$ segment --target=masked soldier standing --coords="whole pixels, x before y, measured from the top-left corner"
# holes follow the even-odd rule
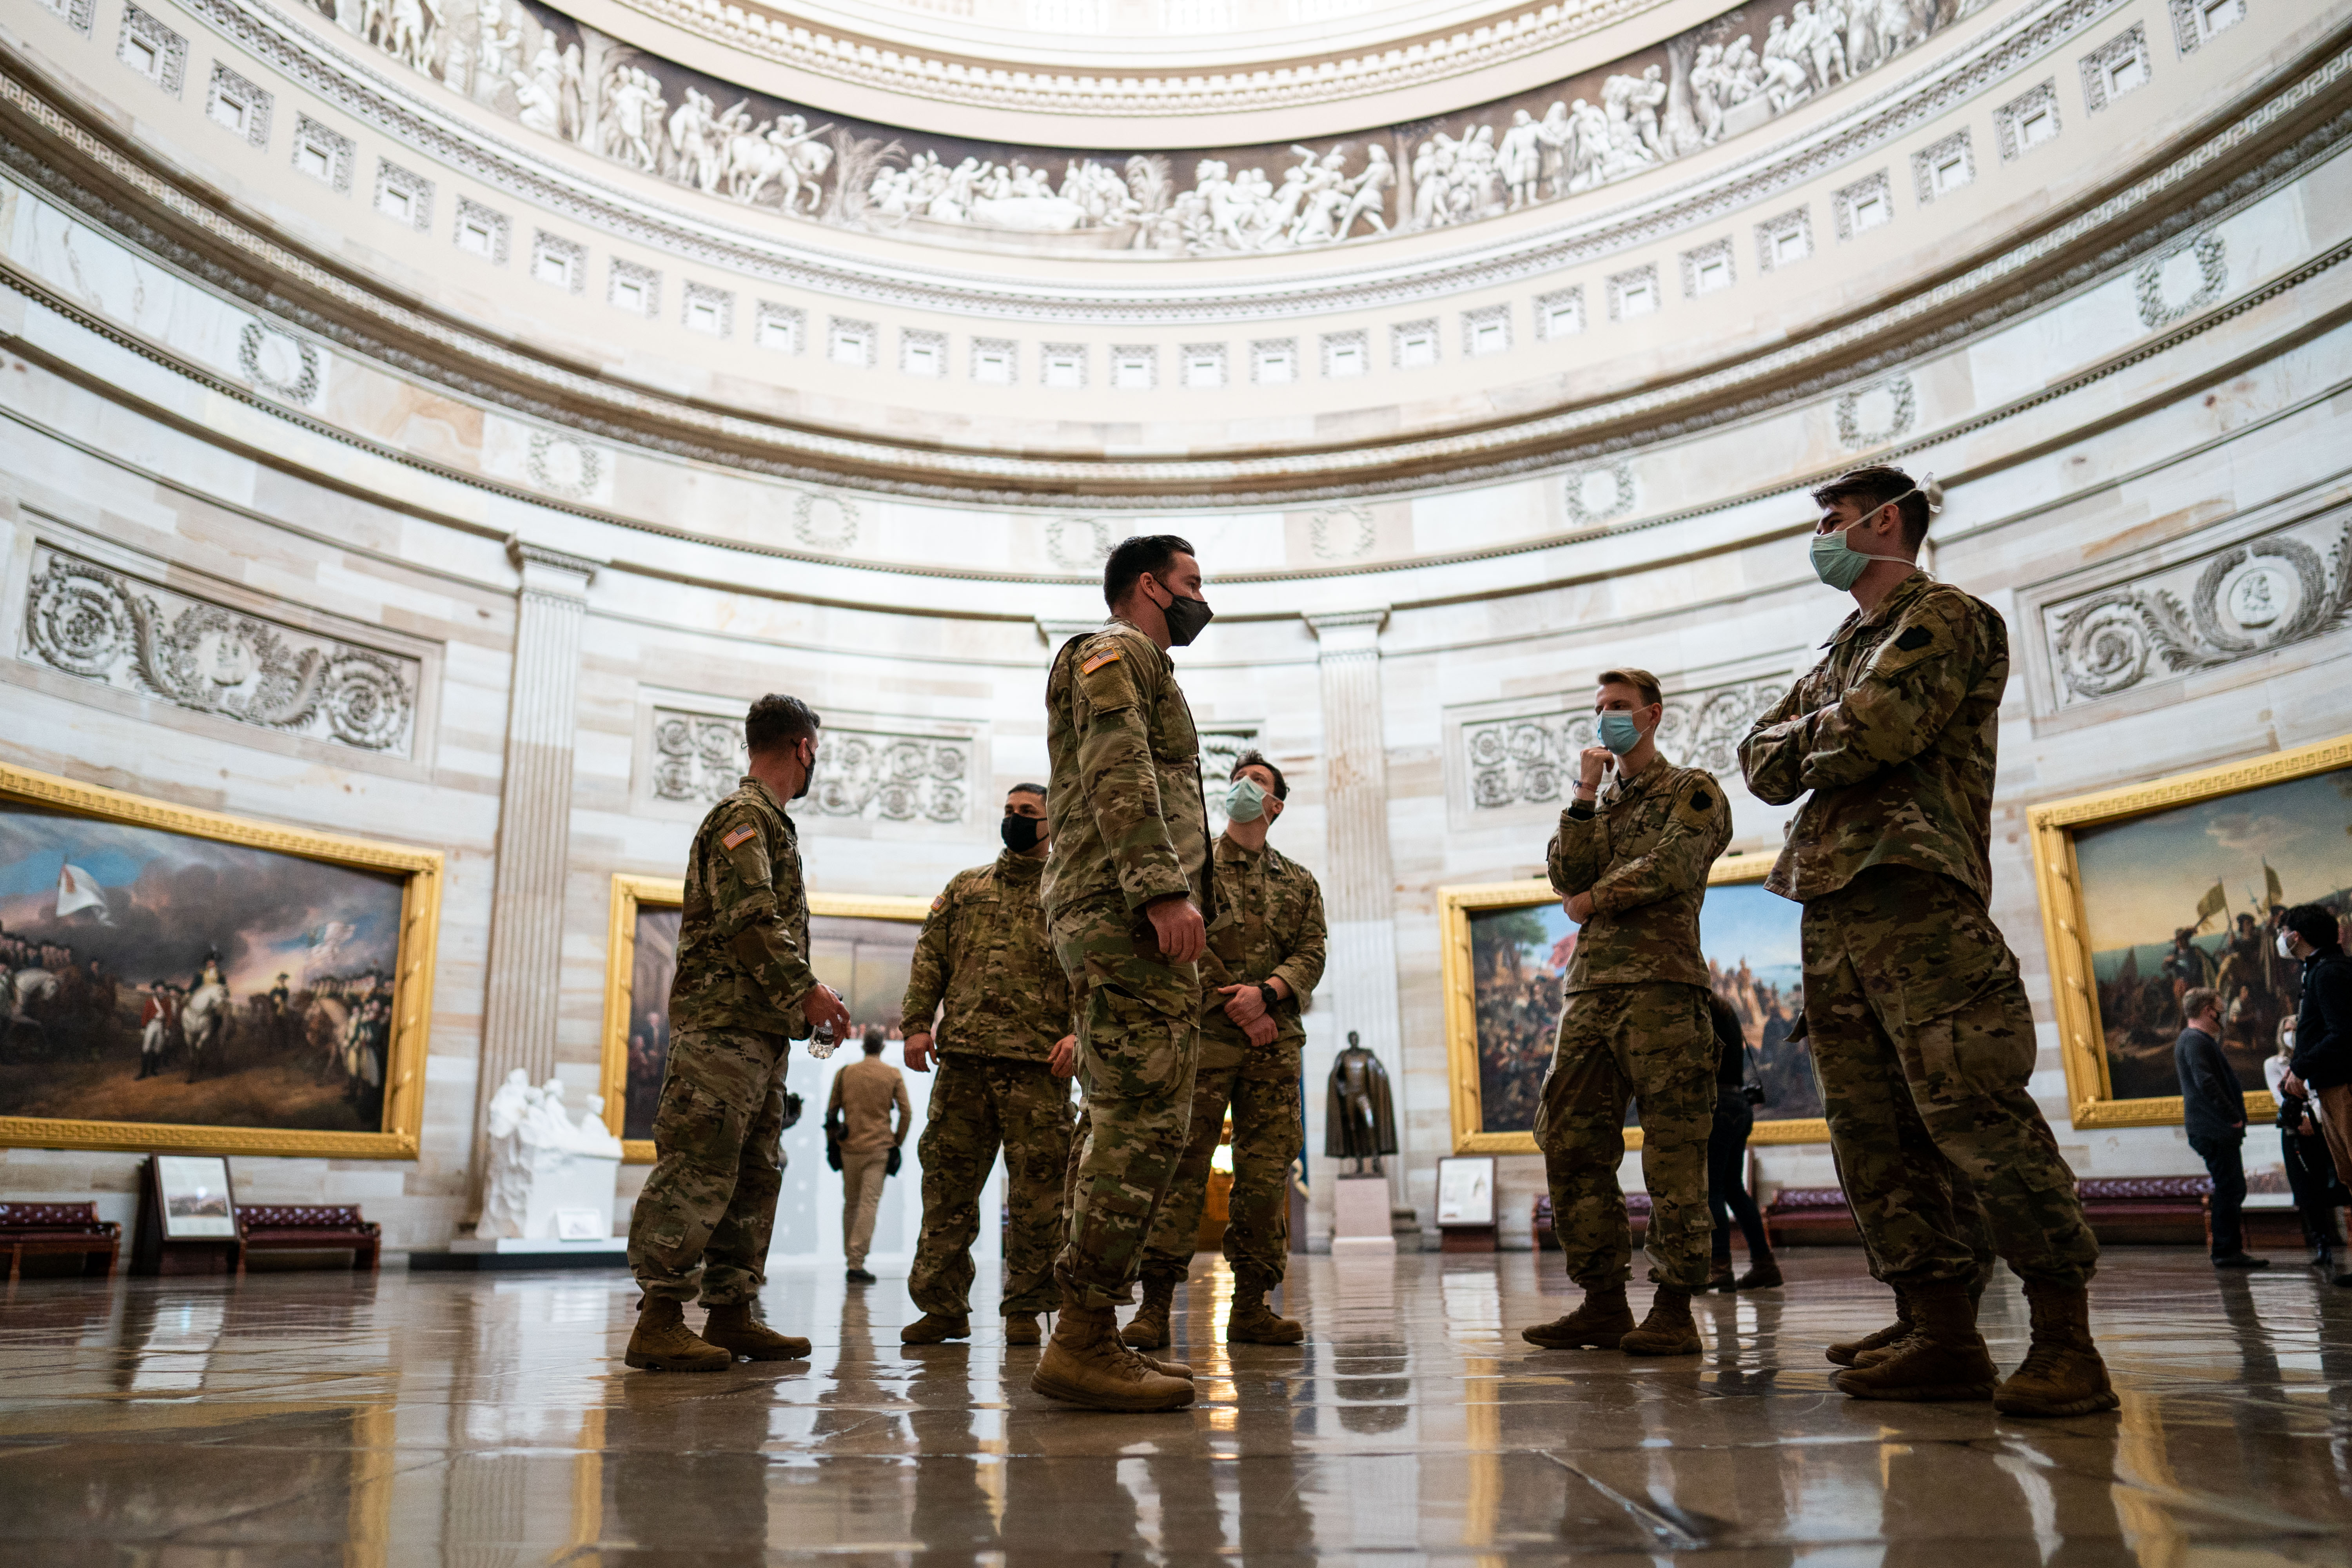
[[[775,1333],[759,1321],[756,1310],[781,1184],[784,1081],[791,1041],[829,1023],[838,1037],[851,1026],[840,997],[817,981],[809,964],[808,910],[795,830],[782,803],[806,794],[815,761],[820,720],[804,702],[772,693],[751,704],[744,727],[749,768],[738,789],[710,811],[695,837],[686,874],[676,973],[668,1002],[674,1032],[653,1131],[656,1161],[632,1213],[627,1256],[645,1299],[625,1357],[629,1367],[698,1372],[722,1370],[738,1355],[759,1361],[803,1359],[810,1341]],[[685,1326],[681,1307],[698,1294],[709,1311],[700,1337]]]
[[[1681,1355],[1702,1352],[1689,1301],[1707,1286],[1712,1230],[1705,1162],[1716,1097],[1717,1054],[1698,922],[1709,868],[1730,837],[1729,807],[1719,784],[1706,771],[1669,764],[1654,746],[1664,705],[1656,677],[1631,668],[1601,674],[1594,699],[1600,743],[1582,752],[1578,784],[1548,852],[1550,882],[1580,929],[1568,971],[1558,1044],[1538,1107],[1536,1139],[1545,1156],[1556,1231],[1569,1276],[1585,1290],[1582,1305],[1566,1317],[1522,1331],[1528,1342],[1548,1348],[1618,1348],[1633,1355]],[[1644,1248],[1655,1289],[1648,1317],[1636,1327],[1625,1293],[1633,1258],[1629,1217],[1616,1173],[1623,1155],[1622,1130],[1629,1100],[1639,1104],[1643,1178],[1653,1204]]]
[[[1007,795],[1000,830],[1004,850],[992,864],[959,873],[934,901],[917,942],[902,1010],[908,1070],[927,1071],[935,1054],[940,1066],[919,1151],[923,1172],[924,1220],[908,1289],[924,1315],[900,1331],[903,1343],[931,1343],[969,1337],[969,1292],[975,1274],[969,1251],[981,1227],[979,1198],[1001,1146],[1006,1169],[1009,1212],[1002,1300],[1007,1344],[1039,1344],[1037,1315],[1057,1304],[1052,1268],[1065,1215],[1064,1191],[1071,1142],[1069,1078],[1076,1066],[1068,984],[1047,939],[1040,889],[1050,842],[1045,785],[1021,783]],[[936,1037],[929,1025],[945,1000]]]
[[[1287,784],[1278,769],[1254,749],[1241,754],[1228,776],[1228,827],[1213,847],[1217,921],[1209,929],[1200,1049],[1187,1147],[1147,1246],[1142,1271],[1144,1303],[1122,1333],[1127,1343],[1146,1350],[1167,1345],[1173,1291],[1186,1278],[1195,1247],[1212,1162],[1230,1106],[1234,1173],[1223,1248],[1236,1284],[1225,1335],[1229,1343],[1299,1343],[1304,1325],[1274,1313],[1265,1298],[1281,1284],[1287,1268],[1289,1172],[1303,1145],[1301,1091],[1302,1014],[1326,964],[1327,930],[1319,888],[1312,874],[1266,844],[1267,830],[1285,807]]]
[[[1215,912],[1196,730],[1166,649],[1190,644],[1211,617],[1190,543],[1173,535],[1130,537],[1109,553],[1104,592],[1114,619],[1102,630],[1071,638],[1055,657],[1046,689],[1051,850],[1043,893],[1050,934],[1078,1007],[1079,1068],[1086,1095],[1079,1144],[1073,1153],[1066,1239],[1055,1263],[1062,1311],[1031,1384],[1037,1394],[1097,1408],[1159,1411],[1191,1404],[1193,1385],[1126,1347],[1117,1332],[1114,1305],[1128,1299],[1186,1140],[1195,1070],[1206,914]]]
[[[2072,1173],[2026,1084],[2038,1055],[2033,1023],[2015,959],[1987,910],[1998,714],[2009,672],[2007,626],[1993,607],[1919,571],[1914,563],[1940,498],[1895,468],[1853,469],[1811,493],[1822,510],[1811,549],[1817,576],[1858,604],[1830,641],[1828,656],[1754,725],[1740,749],[1749,789],[1773,805],[1806,797],[1767,887],[1802,904],[1804,1016],[1838,1166],[1875,1272],[1896,1291],[1908,1334],[1834,1380],[1851,1396],[1893,1400],[1982,1400],[2012,1415],[2074,1415],[2117,1405],[2087,1325],[2087,1285],[2098,1258]],[[2032,1341],[2025,1363],[1999,1387],[1969,1289],[1979,1271],[1971,1239],[1979,1222],[1952,1178],[1956,1170],[1972,1188],[1996,1251],[2021,1279],[2032,1310]]]

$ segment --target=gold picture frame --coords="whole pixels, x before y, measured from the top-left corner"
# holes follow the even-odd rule
[[[2072,1122],[2083,1129],[2183,1124],[2185,1108],[2180,1095],[2116,1097],[2099,1007],[2088,904],[2076,851],[2077,836],[2088,829],[2105,827],[2263,787],[2352,768],[2352,735],[2240,762],[2034,806],[2028,818]],[[2269,1120],[2275,1109],[2267,1091],[2246,1091],[2244,1099],[2249,1126]]]
[[[673,909],[682,905],[683,879],[614,873],[611,887],[600,1081],[607,1126],[623,1142],[625,1163],[652,1163],[655,1158],[653,1141],[625,1137],[630,1020],[633,1009],[637,918],[640,907]],[[880,895],[844,895],[812,892],[808,897],[812,917],[887,920],[919,924],[931,909],[929,898]]]
[[[1559,902],[1547,880],[1526,880],[1439,889],[1442,973],[1454,1154],[1539,1153],[1532,1132],[1486,1131],[1477,1048],[1470,916],[1476,910],[1531,907]],[[1827,1122],[1821,1117],[1756,1121],[1750,1142],[1760,1145],[1827,1142]],[[1709,886],[1759,884],[1769,875],[1774,857],[1765,854],[1725,856],[1709,869]],[[1642,1131],[1636,1127],[1624,1134],[1628,1151],[1642,1147]]]
[[[416,1159],[419,1151],[425,1066],[431,1021],[444,858],[439,851],[342,837],[195,809],[0,763],[0,804],[24,804],[80,816],[289,855],[336,866],[394,874],[403,879],[390,1034],[385,1055],[382,1131],[369,1132],[0,1115],[0,1146],[212,1152],[313,1158]]]

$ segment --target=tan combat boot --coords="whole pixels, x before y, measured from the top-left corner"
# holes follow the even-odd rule
[[[711,1306],[701,1335],[704,1340],[735,1355],[757,1362],[803,1360],[809,1356],[812,1347],[809,1339],[778,1333],[755,1318],[751,1302]]]
[[[1244,1343],[1284,1345],[1301,1343],[1307,1335],[1302,1322],[1277,1315],[1266,1302],[1265,1290],[1245,1287],[1236,1292],[1230,1312],[1225,1338],[1229,1344]]]
[[[970,1338],[969,1315],[928,1312],[901,1330],[901,1342],[905,1344],[929,1344]]]
[[[1134,1412],[1171,1410],[1191,1405],[1195,1387],[1189,1380],[1154,1371],[1140,1356],[1118,1342],[1115,1309],[1083,1307],[1066,1290],[1064,1305],[1031,1381],[1032,1390],[1041,1395],[1088,1408]]]
[[[1147,1279],[1142,1281],[1143,1300],[1137,1312],[1118,1336],[1123,1343],[1137,1350],[1153,1350],[1169,1345],[1175,1279]]]
[[[1621,1335],[1618,1347],[1627,1354],[1644,1356],[1697,1355],[1703,1349],[1691,1310],[1691,1291],[1663,1284],[1657,1285],[1650,1310],[1641,1326]]]
[[[1619,1346],[1623,1336],[1637,1327],[1627,1301],[1624,1284],[1621,1283],[1587,1289],[1583,1302],[1575,1311],[1555,1321],[1522,1330],[1522,1338],[1544,1349],[1594,1348],[1613,1349]]]
[[[1975,1310],[1965,1281],[1942,1281],[1911,1287],[1909,1306],[1914,1326],[1909,1336],[1870,1363],[1838,1374],[1833,1381],[1839,1390],[1858,1398],[1916,1402],[1989,1400],[1998,1377],[1983,1339],[1975,1327]]]
[[[2087,1326],[2087,1290],[2026,1283],[2025,1289],[2032,1315],[2032,1339],[2028,1355],[2019,1369],[2001,1384],[1993,1397],[1997,1411],[2017,1416],[2071,1416],[2114,1409],[2120,1404]]]
[[[1034,1346],[1043,1342],[1037,1314],[1033,1312],[1012,1312],[1004,1315],[1004,1341],[1008,1346]]]
[[[681,1302],[670,1298],[646,1296],[625,1354],[625,1364],[631,1368],[698,1373],[719,1372],[732,1365],[733,1353],[698,1336],[685,1326]]]
[[[1826,1360],[1842,1366],[1858,1366],[1877,1359],[1910,1335],[1913,1326],[1909,1296],[1903,1287],[1894,1287],[1897,1307],[1896,1319],[1885,1327],[1851,1341],[1833,1342],[1825,1348]]]

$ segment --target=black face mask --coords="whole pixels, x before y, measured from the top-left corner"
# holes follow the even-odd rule
[[[1044,835],[1046,825],[1040,819],[1020,815],[1006,815],[1000,823],[1000,836],[1006,847],[1017,853],[1024,853],[1034,847]]]
[[[793,797],[796,800],[808,795],[813,784],[814,770],[814,751],[808,762],[808,770]]]
[[[1171,590],[1171,602],[1162,608],[1171,646],[1189,646],[1213,618],[1213,612],[1204,599],[1174,596]]]

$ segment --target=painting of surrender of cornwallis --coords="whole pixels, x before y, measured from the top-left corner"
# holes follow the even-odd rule
[[[383,1129],[405,879],[394,874],[125,822],[109,821],[0,800],[0,1118],[374,1133]]]
[[[2081,827],[2073,837],[2111,1098],[2119,1100],[2179,1095],[2173,1045],[2184,1023],[2179,1001],[2191,987],[2218,989],[2224,1005],[2222,1047],[2243,1090],[2264,1092],[2263,1059],[2275,1051],[2278,1025],[2298,1005],[2299,965],[2275,950],[2279,914],[2305,901],[2328,906],[2341,921],[2352,911],[2352,771],[2337,770],[2215,796],[2109,826]]]

